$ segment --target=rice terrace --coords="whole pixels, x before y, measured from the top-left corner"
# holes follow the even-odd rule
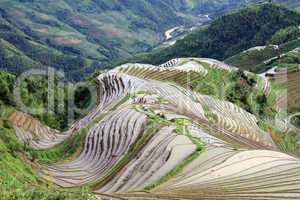
[[[296,1],[223,1],[163,1],[157,0],[139,1],[75,1],[61,0],[56,2],[33,0],[4,0],[0,5],[0,186],[0,199],[7,200],[63,200],[79,199],[86,200],[110,199],[115,200],[274,200],[300,200],[300,3]],[[168,4],[171,8],[169,15],[177,19],[171,19],[161,12],[169,9]],[[179,26],[181,31],[178,39],[174,34]],[[171,38],[175,41],[166,46]],[[45,5],[50,6],[52,10],[47,10]]]

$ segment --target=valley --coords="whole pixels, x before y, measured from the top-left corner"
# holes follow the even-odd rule
[[[79,1],[61,0],[55,2],[48,0],[43,1],[31,0],[2,0],[0,7],[0,57],[3,63],[0,68],[18,74],[29,68],[44,68],[50,67],[67,72],[68,81],[77,81],[82,80],[81,72],[86,75],[93,73],[97,69],[102,69],[112,67],[125,60],[134,56],[138,53],[148,52],[154,49],[175,44],[175,40],[179,40],[191,32],[191,29],[202,27],[202,23],[234,11],[248,4],[257,3],[257,1],[236,0],[222,1],[202,1],[148,0],[136,1],[130,0],[125,2],[105,0],[101,1],[92,0],[83,2]],[[165,42],[165,31],[178,26],[184,26],[183,30],[170,42]],[[295,7],[299,6],[296,1],[276,0],[278,2]],[[171,59],[171,55],[167,58],[155,64],[161,63]],[[204,57],[219,58],[211,54]],[[192,54],[184,56],[196,56]]]
[[[197,15],[196,6],[199,4],[194,0],[192,5],[185,1],[175,1],[171,0],[166,2],[160,0],[142,1],[136,2],[131,0],[126,2],[105,0],[103,1],[77,1],[62,0],[55,2],[47,0],[42,2],[38,1],[24,0],[3,0],[1,3],[0,17],[1,29],[2,48],[1,59],[6,63],[0,67],[9,70],[15,73],[19,73],[29,68],[41,68],[52,67],[59,70],[68,71],[69,80],[77,81],[81,79],[78,73],[91,74],[95,69],[104,68],[114,63],[130,57],[139,52],[144,52],[150,50],[164,41],[164,31],[173,27],[183,25],[187,27],[197,24],[199,20]],[[216,9],[224,4],[214,2]],[[210,3],[205,1],[205,5]]]
[[[26,0],[2,0],[0,7],[0,200],[70,200],[74,199],[85,200],[170,200],[283,200],[300,199],[300,27],[299,1],[278,0],[274,3],[267,1],[189,1],[160,0],[134,1],[91,0],[87,1],[67,0],[52,1]]]
[[[158,46],[154,47],[154,49],[161,48],[165,48],[171,46],[173,46],[176,42],[178,40],[182,39],[189,34],[198,29],[204,28],[204,27],[209,25],[209,23],[213,20],[208,16],[210,15],[205,15],[199,14],[198,17],[199,17],[199,21],[192,25],[187,26],[181,25],[182,26],[177,26],[167,30],[164,34],[165,38]]]

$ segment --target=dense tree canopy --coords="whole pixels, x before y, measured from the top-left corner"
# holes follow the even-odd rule
[[[176,44],[168,48],[154,51],[148,54],[143,54],[133,58],[129,61],[159,64],[172,58],[189,56],[198,57],[207,57],[219,59],[225,59],[245,50],[255,46],[266,45],[271,40],[274,34],[282,35],[279,31],[288,27],[297,26],[300,24],[300,14],[296,11],[280,5],[274,4],[262,4],[248,7],[237,12],[221,17],[212,23],[208,28],[197,31],[183,39],[176,42]],[[279,36],[274,36],[276,38]]]

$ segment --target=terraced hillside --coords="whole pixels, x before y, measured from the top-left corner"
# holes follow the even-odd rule
[[[299,117],[300,105],[299,107],[300,98],[299,91],[300,93],[299,86],[299,74],[300,76],[299,64],[295,63],[286,63],[283,61],[289,60],[288,58],[292,55],[291,53],[282,59],[283,62],[279,65],[279,67],[275,68],[268,73],[266,75],[270,81],[273,86],[272,87],[277,92],[278,96],[276,102],[277,109],[280,111],[286,112],[286,115],[283,115],[281,118],[288,122],[289,128],[297,132],[299,129],[299,124],[296,119]],[[297,54],[297,51],[294,51],[294,54]],[[298,135],[294,136],[298,138]],[[298,55],[297,57],[299,57],[299,53]],[[282,67],[285,66],[285,68]]]
[[[284,68],[298,67],[296,65],[298,64],[297,57],[299,57],[298,53],[298,49],[300,42],[298,36],[300,36],[300,30],[297,26],[297,34],[295,34],[296,40],[292,37],[282,38],[283,40],[287,40],[282,43],[276,43],[265,46],[259,46],[251,48],[229,58],[225,60],[226,63],[237,67],[241,69],[246,70],[254,71],[258,73],[262,73],[269,69],[278,66]]]
[[[156,49],[147,53],[137,55],[129,59],[129,62],[137,62],[144,63],[159,64],[175,57],[207,57],[221,60],[225,60],[256,46],[276,45],[280,45],[288,41],[295,40],[299,37],[299,30],[300,16],[298,11],[278,4],[270,3],[264,3],[247,7],[223,16],[213,21],[210,25],[205,28],[197,30],[178,41],[172,46],[160,49]],[[256,68],[250,64],[256,65],[256,62],[252,63],[250,61],[246,62],[237,57],[232,63],[244,70],[250,70],[257,73],[264,71],[267,68]],[[271,53],[273,55],[277,53],[276,49],[268,48],[263,54],[254,55],[258,60],[268,59]],[[250,53],[249,57],[254,56]]]
[[[263,123],[267,122],[268,126],[264,126],[265,130],[271,130],[273,136],[276,141],[281,147],[283,149],[290,151],[297,152],[299,148],[299,120],[298,122],[300,109],[299,102],[299,66],[300,62],[299,58],[299,39],[295,39],[279,45],[272,45],[252,48],[228,59],[224,62],[231,63],[235,63],[235,66],[242,67],[252,66],[262,72],[259,76],[258,85],[262,90],[264,95],[260,97],[260,104],[265,104],[265,100],[269,101],[268,105],[274,105],[261,112],[262,115],[271,110],[275,110],[277,111],[272,113],[275,114],[275,119],[267,119],[270,117],[265,116],[261,118]],[[264,69],[269,69],[266,71],[261,71]],[[297,35],[299,30],[297,26]]]
[[[287,93],[287,99],[284,99],[284,97],[279,98],[278,101],[278,106],[280,107],[284,107],[285,105],[290,106],[294,105],[299,98],[299,91],[300,93],[299,86],[299,78],[300,72],[298,69],[290,70],[283,69],[281,70],[277,70],[275,74],[273,75],[271,75],[270,79],[277,83],[285,84],[286,85]]]
[[[273,96],[274,109],[278,111],[277,115],[283,125],[279,125],[286,133],[291,132],[294,138],[299,138],[298,130],[299,124],[297,121],[300,109],[299,102],[299,66],[300,62],[299,39],[298,37],[300,32],[298,27],[290,27],[282,31],[282,30],[275,34],[274,41],[283,42],[278,45],[259,46],[251,48],[230,58],[225,60],[226,63],[243,69],[248,69],[252,71],[258,71],[260,73],[262,87],[265,95],[269,97]]]
[[[245,199],[249,200],[258,199],[300,199],[300,159],[289,152],[282,152],[280,147],[269,132],[260,128],[258,116],[250,113],[233,103],[197,92],[193,87],[195,83],[205,80],[215,72],[235,74],[238,70],[226,64],[212,59],[198,58],[182,58],[172,60],[159,66],[140,64],[124,64],[97,77],[98,87],[101,94],[98,104],[87,116],[77,122],[67,131],[63,133],[47,128],[28,115],[18,112],[12,113],[9,119],[16,131],[16,136],[39,156],[36,162],[38,175],[44,180],[61,188],[72,190],[81,187],[89,187],[95,194],[105,198],[111,197],[125,199],[234,199],[238,200]],[[47,155],[54,149],[59,149],[83,133],[83,142],[77,146],[77,151],[66,158],[62,155],[43,163],[43,155]]]

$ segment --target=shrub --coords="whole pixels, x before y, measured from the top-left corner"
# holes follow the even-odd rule
[[[278,44],[278,45],[286,43],[286,42],[294,40],[300,37],[300,30],[298,26],[292,26],[285,28],[278,31],[273,35],[270,41],[271,44]]]

